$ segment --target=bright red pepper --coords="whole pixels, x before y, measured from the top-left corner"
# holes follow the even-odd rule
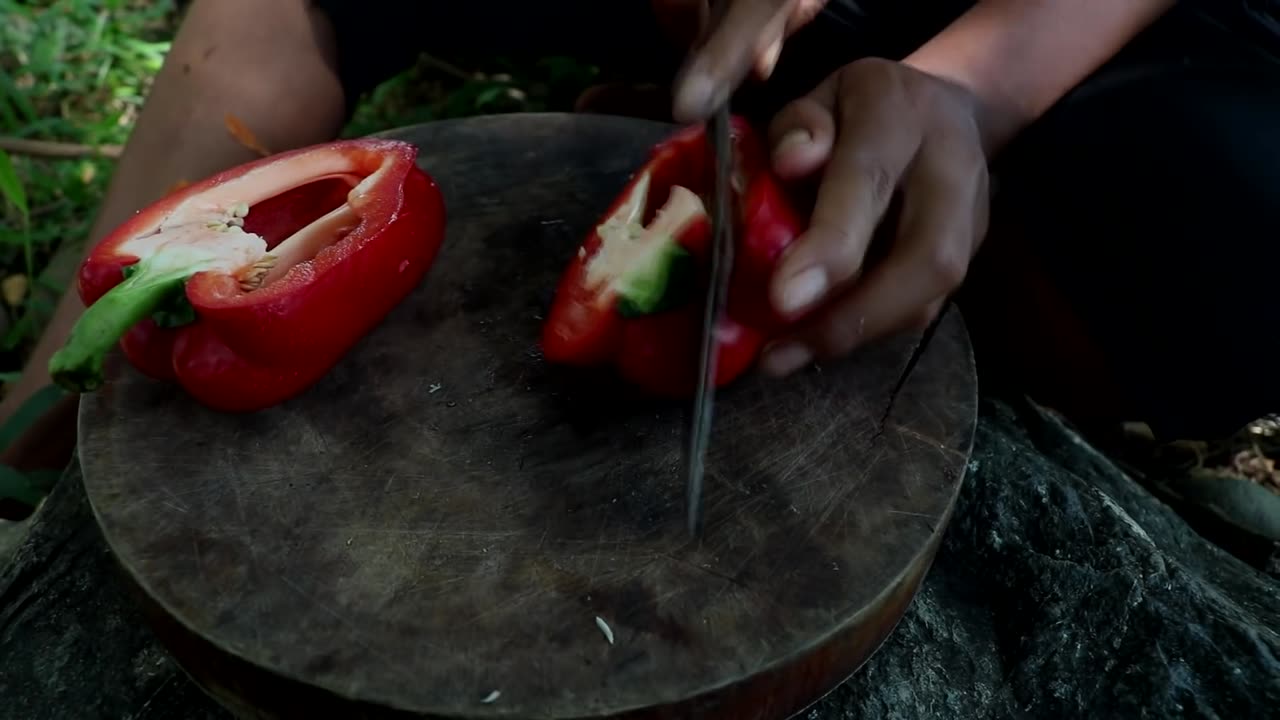
[[[50,360],[50,373],[59,385],[81,393],[101,386],[103,358],[117,340],[135,367],[154,378],[175,381],[205,406],[224,411],[255,411],[298,395],[316,382],[418,285],[434,261],[445,234],[445,205],[435,181],[416,166],[417,148],[399,140],[363,139],[340,141],[282,153],[236,167],[180,189],[138,213],[97,244],[80,269],[78,291],[88,307],[63,348]]]
[[[714,168],[704,124],[679,130],[657,146],[577,252],[561,278],[543,330],[543,355],[553,363],[590,366],[613,362],[626,379],[656,395],[685,396],[696,389],[698,338],[708,273],[711,227],[707,207],[712,188]],[[717,331],[720,359],[716,385],[725,386],[750,367],[767,337],[785,323],[772,308],[767,295],[768,280],[780,255],[802,230],[801,218],[769,166],[767,149],[743,118],[734,117],[731,131],[735,160],[731,179],[738,196],[736,246],[724,327]]]
[[[702,304],[690,304],[675,309],[629,319],[623,329],[615,362],[619,375],[633,385],[652,395],[677,399],[691,396],[697,391],[700,344],[700,330],[703,319]],[[733,381],[752,366],[764,341],[764,336],[757,330],[726,317],[716,333],[717,361],[715,372],[718,387]]]

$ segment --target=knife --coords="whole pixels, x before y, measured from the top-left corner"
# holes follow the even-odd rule
[[[698,385],[694,403],[687,455],[686,500],[688,531],[696,536],[700,530],[701,504],[707,447],[709,442],[714,405],[715,379],[718,351],[715,334],[722,318],[733,260],[732,191],[730,186],[732,165],[728,107],[726,102],[711,118],[709,128],[713,143],[715,168],[712,215],[713,241],[711,263],[711,279],[708,287],[702,328]]]

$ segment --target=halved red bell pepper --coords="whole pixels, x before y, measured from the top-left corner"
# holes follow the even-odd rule
[[[101,386],[104,355],[119,341],[126,356],[141,371],[155,378],[175,381],[205,406],[224,411],[254,411],[274,405],[307,390],[417,286],[433,263],[445,234],[444,198],[432,178],[416,166],[417,148],[407,143],[377,138],[332,142],[278,154],[233,168],[179,189],[135,215],[96,245],[80,268],[78,290],[88,308],[48,367],[55,382],[75,392],[89,392]]]
[[[697,342],[707,278],[711,226],[707,199],[712,191],[714,168],[704,124],[681,129],[653,148],[649,157],[580,248],[562,276],[543,330],[543,355],[552,363],[587,366],[613,362],[628,380],[660,395],[686,395],[696,388]],[[770,167],[766,147],[743,118],[733,117],[731,131],[735,160],[731,179],[738,196],[736,247],[725,324],[717,333],[721,362],[716,384],[724,386],[748,369],[767,336],[785,324],[769,303],[767,288],[772,270],[784,249],[803,231],[800,217]],[[670,354],[658,362],[658,348],[667,347]],[[652,359],[649,363],[635,359],[634,352]]]

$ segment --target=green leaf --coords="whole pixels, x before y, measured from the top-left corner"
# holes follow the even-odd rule
[[[0,426],[0,451],[7,448],[58,402],[67,396],[67,392],[58,386],[50,384],[33,393],[5,423]]]
[[[27,198],[23,184],[18,176],[9,156],[6,152],[0,149],[0,194],[19,211],[25,224],[29,217],[29,211]]]
[[[493,102],[503,96],[507,89],[505,85],[492,85],[480,91],[476,96],[475,103],[478,106],[483,106]]]
[[[0,87],[8,97],[15,109],[21,114],[24,121],[28,123],[37,121],[39,116],[34,107],[26,95],[18,90],[12,78],[0,69]]]
[[[17,321],[12,324],[0,339],[0,349],[6,352],[15,350],[25,341],[29,334],[33,332],[35,326],[34,319],[30,312],[24,312]]]

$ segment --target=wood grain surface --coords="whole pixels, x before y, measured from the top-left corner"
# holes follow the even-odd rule
[[[106,388],[82,399],[79,449],[87,492],[110,547],[178,659],[209,691],[247,716],[308,716],[318,708],[362,717],[507,718],[783,718],[801,710],[854,672],[892,629],[930,563],[962,481],[976,423],[976,379],[964,323],[952,310],[880,432],[876,423],[914,339],[905,337],[782,381],[750,376],[720,394],[707,468],[704,535],[693,540],[684,529],[682,450],[688,406],[640,399],[611,380],[548,367],[538,352],[539,326],[559,273],[586,232],[669,126],[615,117],[547,114],[485,117],[415,126],[391,133],[421,147],[420,164],[441,183],[450,212],[447,244],[424,283],[316,387],[293,401],[251,416],[222,415],[197,406],[176,388],[147,380],[114,354]]]

